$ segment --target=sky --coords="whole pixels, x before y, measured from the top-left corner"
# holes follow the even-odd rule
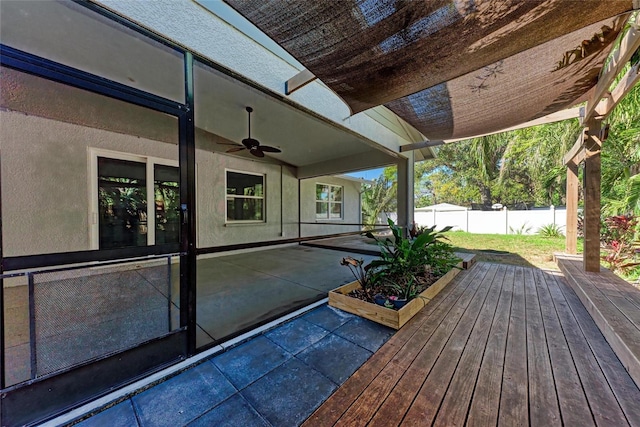
[[[349,173],[346,175],[361,178],[363,178],[367,180],[376,180],[382,173],[384,169],[385,168],[377,168],[379,169],[375,169],[369,170]]]

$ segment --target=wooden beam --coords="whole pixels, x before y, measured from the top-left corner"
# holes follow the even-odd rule
[[[633,88],[640,80],[640,62],[631,67],[612,92],[606,98],[602,99],[596,108],[596,114],[601,117],[607,117],[615,107]]]
[[[584,130],[583,132],[569,152],[565,155],[563,159],[565,164],[568,165],[571,163],[580,164],[588,155],[589,148],[586,144],[585,138],[588,134],[588,130]],[[598,147],[602,147],[602,141],[606,138],[601,135],[594,136],[591,140]],[[603,133],[604,129],[600,129],[599,133]],[[601,148],[595,148],[599,151]],[[608,124],[606,128],[608,130]]]
[[[503,129],[494,133],[501,133],[519,129],[526,128],[539,125],[552,123],[580,117],[581,113],[581,107],[575,107],[568,109],[562,110],[518,125]]]
[[[583,129],[571,149],[567,152],[563,158],[563,163],[566,165],[570,163],[579,152],[583,150],[585,133]]]
[[[578,164],[570,161],[567,166],[566,197],[566,233],[565,252],[569,254],[576,254],[577,250],[578,200],[579,191],[578,176]]]
[[[290,95],[290,94],[315,80],[317,77],[307,69],[305,69],[300,72],[285,82],[285,91],[286,95]]]
[[[601,140],[596,136],[600,134],[601,120],[592,118],[587,122],[588,130],[588,135],[585,141],[585,146],[587,153],[585,160],[584,177],[584,251],[583,258],[585,271],[592,272],[600,272],[600,241],[601,189],[601,157],[600,153],[601,145]]]
[[[607,96],[609,88],[622,68],[631,58],[634,53],[640,46],[640,14],[637,14],[634,21],[621,41],[620,45],[612,55],[606,69],[601,73],[594,91],[587,104],[585,115],[585,124],[592,118],[597,116],[597,107],[603,97]]]
[[[591,152],[599,152],[601,149],[602,145],[602,141],[598,136],[592,135],[588,132],[588,136],[585,142],[584,146],[586,153],[586,157],[589,157]],[[601,123],[600,119],[598,121]]]
[[[577,165],[584,161],[586,157],[586,149],[582,148],[576,155],[573,159],[573,161],[571,161]],[[569,165],[571,163],[570,161]]]
[[[583,107],[576,107],[568,109],[562,110],[539,118],[510,127],[501,129],[496,131],[462,138],[448,139],[444,140],[444,143],[458,142],[459,141],[507,132],[539,125],[552,123],[556,122],[580,117]]]
[[[425,148],[437,146],[445,144],[445,141],[439,140],[435,141],[428,140],[405,145],[400,146],[400,152],[404,152]]]

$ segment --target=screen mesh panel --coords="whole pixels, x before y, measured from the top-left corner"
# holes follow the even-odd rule
[[[129,348],[141,343],[167,334],[172,329],[171,314],[171,268],[165,260],[164,264],[148,266],[123,266],[95,269],[88,269],[41,273],[33,275],[34,289],[35,356],[35,367],[36,377],[74,366],[83,362]]]

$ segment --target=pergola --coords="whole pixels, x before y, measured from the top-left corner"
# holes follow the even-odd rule
[[[346,0],[338,2],[309,2],[301,0],[225,0],[234,8],[300,61],[307,68],[286,82],[287,94],[318,78],[340,96],[355,114],[375,106],[384,105],[419,131],[422,139],[401,147],[401,152],[579,116],[585,130],[564,159],[568,167],[567,190],[567,252],[575,254],[577,238],[577,164],[585,162],[584,269],[599,272],[600,152],[606,132],[600,123],[639,80],[638,65],[632,67],[614,90],[609,91],[612,82],[640,45],[638,12],[631,14],[640,7],[639,0],[505,0],[436,0],[427,2],[405,1]],[[398,169],[399,191],[412,187],[412,165]],[[399,220],[411,221],[412,201],[399,201]],[[629,26],[621,41],[615,43],[625,26]],[[615,47],[615,51],[605,68],[605,61]],[[575,107],[586,101],[586,107]]]

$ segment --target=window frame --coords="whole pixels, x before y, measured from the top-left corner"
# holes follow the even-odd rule
[[[98,159],[99,157],[117,160],[122,160],[136,162],[145,164],[147,195],[147,246],[152,246],[156,244],[155,233],[155,165],[169,166],[179,168],[179,161],[155,157],[90,147],[88,148],[89,174],[89,210],[88,214],[89,236],[89,245],[91,250],[98,250],[100,245],[99,240],[99,228]]]
[[[345,194],[344,185],[339,185],[319,182],[315,182],[314,195],[315,204],[314,202],[315,218],[317,220],[340,221],[344,220],[344,202]],[[318,186],[329,186],[329,195],[327,200],[318,200],[316,196]],[[342,201],[337,201],[331,200],[332,194],[332,188],[341,188]],[[319,216],[317,209],[317,203],[327,203],[327,216]],[[331,207],[336,204],[338,204],[341,206],[340,213],[340,217],[331,217]]]
[[[230,168],[225,168],[224,173],[224,212],[225,224],[264,224],[267,222],[266,201],[266,173],[249,172]],[[262,177],[262,196],[255,196],[235,195],[227,193],[228,183],[228,174],[229,172],[247,175]],[[229,199],[235,199],[237,198],[262,200],[262,220],[230,220],[228,214],[228,206],[227,204]]]

